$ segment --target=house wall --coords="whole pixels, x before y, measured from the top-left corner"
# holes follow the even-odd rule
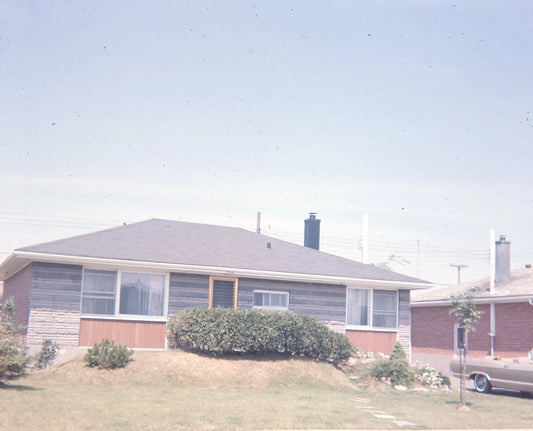
[[[100,342],[105,338],[113,341],[119,345],[125,345],[129,348],[154,348],[161,349],[165,348],[166,322],[160,322],[124,321],[120,320],[100,319],[82,319],[80,325],[79,345],[85,347],[93,346],[96,342]]]
[[[494,342],[495,351],[497,355],[510,357],[511,356],[524,356],[529,350],[533,349],[533,307],[527,302],[518,303],[496,304],[496,334]]]
[[[346,287],[342,285],[295,282],[245,278],[239,278],[238,285],[238,308],[249,309],[253,307],[253,290],[259,290],[289,292],[289,307],[290,311],[309,315],[323,322],[333,329],[346,334],[353,344],[365,351],[390,353],[396,341],[400,341],[409,357],[411,353],[411,315],[409,303],[410,299],[410,290],[399,290],[398,315],[398,329],[391,331],[356,330],[346,330]],[[170,274],[170,290],[169,315],[177,313],[188,307],[201,306],[207,307],[209,303],[209,277],[203,275],[181,274]]]
[[[109,319],[80,319],[83,266],[34,262],[6,282],[5,290],[6,298],[11,293],[18,295],[18,318],[27,325],[26,342],[31,351],[39,348],[43,339],[51,339],[61,347],[78,346],[89,346],[105,337],[130,347],[164,347],[164,322],[121,321]],[[306,314],[316,318],[339,332],[345,332],[346,306],[346,287],[341,285],[239,278],[238,308],[253,308],[253,290],[264,290],[289,292],[289,306],[291,311]],[[390,352],[395,341],[400,340],[406,349],[410,350],[410,333],[411,317],[409,313],[409,290],[399,292],[399,326],[397,331],[346,331],[349,337],[355,345],[366,351]],[[171,273],[170,278],[168,314],[172,315],[186,308],[197,306],[209,306],[209,275],[200,275]]]
[[[399,341],[409,358],[411,357],[412,348],[411,337],[411,319],[410,296],[410,290],[399,290],[398,321],[398,328],[397,341]],[[392,351],[392,349],[388,352]]]
[[[29,317],[30,303],[31,280],[32,276],[32,265],[30,264],[4,282],[4,301],[13,297],[15,309],[14,310],[13,320],[15,324],[23,328],[25,335]]]
[[[414,353],[454,354],[455,332],[454,327],[457,322],[456,318],[449,315],[451,307],[447,306],[426,307],[412,307],[412,346]],[[475,325],[476,330],[468,334],[468,354],[475,356],[484,356],[491,353],[490,320],[490,305],[483,304],[476,307],[482,314],[479,323]],[[516,356],[518,354],[527,354],[529,348],[524,350],[520,353],[518,344],[514,346],[516,352],[506,352],[497,346],[498,341],[509,337],[503,329],[507,323],[515,318],[512,313],[504,312],[503,304],[496,304],[497,334],[495,341],[495,354]],[[526,331],[527,327],[522,327],[522,331]]]
[[[346,334],[351,343],[356,347],[360,349],[364,352],[382,353],[388,355],[392,350],[394,345],[397,340],[397,332],[381,332],[369,330],[347,330]]]
[[[175,314],[187,308],[194,307],[207,307],[209,304],[209,275],[204,275],[170,273],[169,299],[168,314],[170,315]]]
[[[408,358],[411,358],[411,321],[410,298],[410,291],[406,290],[399,290],[398,297],[398,326],[397,330],[386,331],[378,330],[354,330],[350,329],[345,332],[353,345],[365,352],[382,353],[387,355],[391,353],[395,343],[399,341],[404,349]]]
[[[50,338],[62,348],[77,346],[80,322],[80,310],[82,275],[82,266],[35,262],[32,265],[32,273],[30,299],[30,306],[26,340],[30,351],[38,349],[44,339]]]
[[[239,280],[238,307],[248,309],[253,307],[253,291],[258,290],[289,292],[289,307],[290,311],[309,315],[323,322],[332,328],[344,332],[345,326],[346,304],[346,286],[314,283],[290,282],[269,280],[240,278]]]
[[[290,282],[260,279],[238,278],[238,308],[249,309],[253,307],[253,290],[260,290],[289,292],[289,301],[290,311],[307,314],[320,320],[332,326],[340,326],[344,329],[346,307],[344,286],[310,283]],[[209,303],[209,275],[178,274],[172,273],[170,277],[169,308],[169,316],[190,307],[207,307]]]

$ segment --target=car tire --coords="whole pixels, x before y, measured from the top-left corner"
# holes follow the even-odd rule
[[[474,378],[474,386],[476,391],[480,393],[489,393],[491,390],[491,384],[489,380],[485,375],[481,374],[477,374]]]

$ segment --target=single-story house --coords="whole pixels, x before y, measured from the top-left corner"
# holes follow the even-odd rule
[[[457,348],[457,338],[456,329],[458,325],[456,318],[449,315],[451,308],[451,295],[457,296],[474,288],[478,290],[474,293],[476,309],[483,312],[474,332],[468,333],[467,344],[469,355],[480,356],[486,355],[508,357],[525,357],[533,347],[533,272],[530,265],[514,270],[510,270],[510,242],[503,235],[495,244],[495,271],[492,284],[490,276],[476,281],[462,283],[447,287],[440,287],[414,292],[411,299],[412,315],[412,343],[413,353],[454,354]]]
[[[133,348],[166,348],[165,330],[168,317],[188,307],[223,307],[271,310],[288,310],[313,316],[335,329],[346,333],[354,345],[366,351],[389,353],[397,339],[410,351],[410,290],[430,287],[428,282],[318,251],[319,221],[313,213],[305,222],[306,244],[312,243],[312,247],[298,245],[239,228],[157,219],[150,220],[74,237],[17,249],[0,265],[0,280],[4,280],[4,298],[14,297],[17,323],[26,327],[25,338],[30,350],[39,347],[43,339],[49,338],[63,347],[90,346],[106,337]]]

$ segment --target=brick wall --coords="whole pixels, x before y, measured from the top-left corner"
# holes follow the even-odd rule
[[[30,306],[30,291],[32,272],[32,265],[30,264],[4,282],[4,300],[11,298],[13,298],[15,307],[13,319],[14,323],[25,328],[28,323],[29,310]]]
[[[496,304],[496,336],[494,340],[494,354],[500,356],[525,356],[529,350],[533,348],[533,307],[526,302],[522,303]],[[438,353],[449,354],[453,353],[454,343],[454,326],[456,319],[449,316],[450,307],[412,307],[412,334],[413,352],[418,353]],[[476,330],[468,334],[468,344],[469,354],[477,356],[483,356],[491,353],[490,321],[490,305],[478,305],[477,309],[483,312],[480,321],[476,326]]]
[[[496,324],[495,350],[498,355],[505,356],[516,356],[516,352],[522,353],[526,353],[533,348],[533,307],[527,302],[518,303],[496,304]]]

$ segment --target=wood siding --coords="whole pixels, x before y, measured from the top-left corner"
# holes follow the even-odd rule
[[[353,345],[365,352],[382,353],[386,355],[390,354],[397,339],[397,332],[386,332],[358,330],[347,330],[346,335]]]
[[[99,342],[105,338],[115,341],[116,344],[125,345],[129,348],[165,348],[165,340],[166,322],[160,322],[122,321],[117,320],[97,319],[82,319],[80,325],[79,346],[93,346],[95,342]]]
[[[170,275],[169,301],[168,312],[169,315],[175,314],[187,308],[194,307],[208,307],[209,303],[209,276],[205,275],[182,274],[172,273]]]
[[[81,300],[82,272],[82,266],[69,265],[50,263],[34,262],[32,266],[33,272],[31,286],[31,308],[62,310],[80,312]]]
[[[289,293],[289,307],[290,311],[309,315],[327,323],[340,324],[345,324],[346,306],[346,286],[314,283],[290,282],[256,279],[239,278],[239,287],[238,308],[253,308],[253,290],[280,291]]]

